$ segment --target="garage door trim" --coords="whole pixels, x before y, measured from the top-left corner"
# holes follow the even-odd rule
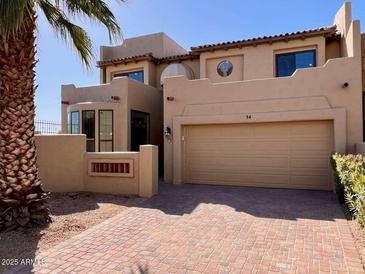
[[[331,167],[328,159],[333,149],[333,136],[332,121],[325,121],[308,121],[286,122],[201,125],[185,126],[183,130],[184,134],[183,159],[183,182],[188,183],[251,186],[308,189],[318,189],[327,190],[331,188]]]
[[[346,153],[346,110],[343,108],[336,108],[334,109],[323,109],[300,111],[281,112],[269,113],[254,113],[251,120],[247,121],[245,114],[222,115],[200,116],[175,116],[172,121],[173,133],[173,141],[172,145],[173,149],[172,158],[172,179],[174,184],[182,184],[182,177],[182,129],[185,125],[235,123],[247,123],[270,122],[296,121],[317,120],[333,120],[334,134],[334,150],[341,153]]]

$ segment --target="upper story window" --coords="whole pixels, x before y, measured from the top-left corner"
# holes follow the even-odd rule
[[[69,128],[69,133],[72,134],[79,134],[80,132],[80,116],[78,111],[71,111],[73,112],[69,113],[69,124],[68,122]]]
[[[316,66],[316,50],[306,50],[308,51],[293,52],[280,54],[276,54],[276,77],[290,76],[294,73],[296,69],[314,67]]]
[[[217,67],[217,73],[222,77],[226,77],[230,75],[232,73],[233,69],[233,65],[230,61],[226,60],[224,60],[219,63]]]
[[[117,72],[113,74],[113,78],[126,76],[134,80],[138,81],[142,83],[144,83],[144,71],[134,71],[130,72]]]

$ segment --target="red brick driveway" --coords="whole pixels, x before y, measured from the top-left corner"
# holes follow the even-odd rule
[[[32,270],[38,273],[217,273],[267,273],[271,272],[294,273],[364,273],[350,230],[334,194],[329,192],[292,190],[184,185],[180,186],[163,185],[158,196],[148,200],[138,207],[133,207],[118,215],[88,230],[40,255],[39,258],[45,260],[45,264],[36,266]],[[17,269],[16,273],[25,273],[31,269]]]

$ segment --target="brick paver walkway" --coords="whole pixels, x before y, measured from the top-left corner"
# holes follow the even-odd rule
[[[227,187],[199,186],[175,186],[163,185],[158,196],[148,200],[138,207],[133,207],[118,215],[90,229],[38,256],[39,260],[44,258],[45,264],[34,267],[33,271],[39,273],[218,273],[267,273],[271,272],[294,273],[364,273],[350,230],[334,194],[329,192]],[[29,268],[17,269],[18,273],[29,271]]]

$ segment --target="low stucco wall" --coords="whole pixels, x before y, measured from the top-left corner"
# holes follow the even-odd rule
[[[67,192],[80,191],[84,190],[83,178],[84,170],[84,156],[86,145],[86,140],[84,135],[37,135],[36,138],[37,153],[38,153],[37,161],[39,168],[40,176],[45,190],[55,192]]]
[[[88,153],[85,151],[86,145],[86,139],[85,135],[38,135],[36,138],[38,157],[38,165],[42,182],[45,190],[53,192],[62,192],[85,191],[105,193],[110,194],[133,195],[138,195],[142,197],[150,197],[158,193],[158,146],[146,145],[140,147],[140,152],[122,152]],[[92,172],[89,165],[96,162],[101,164],[116,163],[122,164],[126,162],[132,170],[127,173],[104,173]]]
[[[86,190],[91,192],[108,193],[124,194],[128,194],[139,195],[139,152],[117,152],[113,153],[85,153],[85,168],[87,171],[90,160],[98,161],[103,162],[109,162],[109,160],[121,159],[124,160],[131,160],[133,164],[133,177],[124,177],[122,178],[117,176],[113,177],[97,176],[91,176],[89,170],[86,174],[85,179],[85,184]]]

